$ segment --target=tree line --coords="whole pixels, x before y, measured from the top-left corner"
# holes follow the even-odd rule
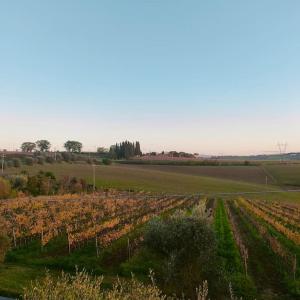
[[[111,146],[110,147],[109,151],[102,147],[97,147],[97,153],[108,153],[109,158],[114,159],[128,159],[135,156],[141,156],[142,154],[140,143],[139,141],[131,142],[126,140],[126,141],[121,142]],[[23,142],[20,149],[24,152],[30,153],[35,151],[44,152],[49,152],[51,148],[51,143],[47,140],[43,139],[35,142]],[[64,147],[67,152],[74,153],[81,153],[83,147],[82,143],[78,141],[69,140],[64,143]]]
[[[110,146],[109,156],[113,159],[128,159],[131,157],[137,156],[141,156],[143,154],[142,153],[139,141],[134,142],[124,141],[125,142],[117,143],[114,145]]]
[[[35,150],[37,150],[41,152],[47,152],[49,151],[51,147],[51,143],[47,140],[39,140],[35,142],[23,142],[21,146],[21,150],[24,152],[32,152]],[[76,153],[80,153],[82,149],[82,143],[77,141],[68,140],[68,141],[64,143],[64,148],[67,150],[65,151]]]

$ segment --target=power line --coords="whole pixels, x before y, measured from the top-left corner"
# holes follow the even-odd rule
[[[284,156],[286,153],[287,147],[287,143],[285,142],[286,143],[282,143],[278,142],[277,145],[279,150],[281,161],[283,161],[284,157]]]

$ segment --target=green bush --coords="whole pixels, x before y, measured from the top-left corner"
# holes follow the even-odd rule
[[[24,191],[26,189],[28,180],[27,175],[23,175],[22,174],[18,175],[11,175],[9,178],[12,188],[18,191]]]
[[[168,295],[174,292],[180,296],[183,290],[188,298],[192,298],[198,285],[205,280],[207,280],[212,292],[211,297],[215,298],[216,295],[221,293],[227,288],[220,268],[221,263],[217,256],[217,247],[214,232],[207,220],[188,216],[182,214],[178,214],[166,219],[156,218],[149,222],[145,232],[144,241],[147,248],[165,258],[164,270],[161,276],[163,289]]]
[[[34,159],[31,157],[26,157],[25,160],[25,164],[31,166],[34,164]]]
[[[17,168],[21,167],[21,163],[20,159],[16,158],[14,158],[13,161],[13,166]]]
[[[34,196],[41,195],[51,195],[56,193],[58,189],[58,184],[53,173],[40,171],[37,175],[31,176],[28,177],[28,180],[26,189],[30,194]]]
[[[112,160],[107,158],[104,158],[102,161],[103,164],[106,165],[111,165],[112,164]]]

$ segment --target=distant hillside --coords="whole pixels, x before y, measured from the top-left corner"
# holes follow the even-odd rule
[[[264,154],[245,156],[220,156],[212,157],[216,159],[233,160],[268,160],[273,161],[288,160],[300,160],[300,152],[295,152],[291,153],[287,153],[282,155],[280,154]]]

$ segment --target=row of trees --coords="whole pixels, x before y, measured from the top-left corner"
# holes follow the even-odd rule
[[[23,152],[31,152],[37,149],[42,152],[45,152],[50,150],[51,145],[49,141],[47,140],[39,140],[34,143],[35,142],[26,142],[22,143],[21,148]]]
[[[22,143],[21,148],[23,152],[32,152],[35,150],[37,150],[41,152],[45,152],[49,151],[51,147],[51,143],[47,140],[39,140],[34,143],[35,142],[26,142]],[[77,141],[67,140],[69,141],[65,142],[64,147],[68,152],[79,153],[81,152],[82,147],[82,143]]]
[[[125,141],[118,144],[117,142],[116,144],[111,146],[110,149],[109,154],[112,159],[129,159],[129,158],[134,156],[138,156],[142,155],[142,154],[139,141],[135,142],[134,142]]]
[[[117,144],[111,146],[109,152],[109,157],[113,159],[127,159],[134,156],[141,156],[142,153],[139,141],[134,142],[130,142],[126,140],[120,143],[115,143]],[[32,152],[35,150],[42,152],[48,152],[51,147],[51,143],[47,140],[39,140],[35,142],[26,142],[22,143],[21,148],[23,152]],[[77,153],[81,153],[82,147],[82,143],[77,141],[68,140],[68,141],[64,143],[64,147],[67,152]],[[104,154],[108,152],[107,148],[98,147],[96,152]]]
[[[103,147],[97,147],[97,153],[103,155],[112,159],[128,159],[135,156],[141,156],[142,153],[139,141],[134,142],[130,142],[126,140],[126,141],[121,142],[111,146],[109,150]],[[35,142],[26,142],[22,143],[21,148],[23,152],[31,153],[36,150],[45,154],[49,151],[51,147],[51,143],[47,140],[39,140]],[[76,154],[77,153],[81,153],[82,147],[82,143],[78,141],[69,140],[63,144],[67,152]],[[58,152],[55,153],[59,154]]]

